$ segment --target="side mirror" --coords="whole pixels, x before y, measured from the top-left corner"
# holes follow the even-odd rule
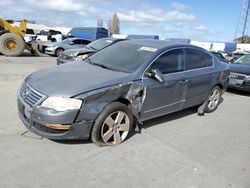
[[[73,45],[75,43],[72,41],[68,44]]]
[[[161,83],[165,82],[164,81],[164,76],[162,72],[158,69],[153,69],[149,72],[145,74],[149,77],[152,78],[153,78],[160,82]]]

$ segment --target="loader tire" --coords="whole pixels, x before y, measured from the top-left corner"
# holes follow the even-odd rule
[[[8,56],[20,56],[23,52],[25,47],[25,43],[23,39],[19,36],[17,34],[11,33],[5,33],[0,36],[0,52],[5,55]]]

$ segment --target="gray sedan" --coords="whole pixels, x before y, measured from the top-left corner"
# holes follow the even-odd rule
[[[92,41],[90,41],[85,39],[77,38],[69,38],[59,42],[49,42],[42,45],[43,51],[48,54],[50,55],[59,56],[64,50],[71,49],[83,48],[84,47]]]
[[[194,106],[198,106],[198,113],[202,115],[206,112],[209,113],[217,109],[221,97],[227,86],[228,78],[228,65],[221,62],[210,53],[201,48],[190,45],[173,43],[174,42],[151,40],[129,40],[116,43],[98,52],[86,59],[86,63],[77,63],[67,64],[37,72],[27,77],[18,92],[18,109],[20,118],[29,130],[43,137],[62,140],[69,139],[90,139],[99,146],[113,145],[117,145],[123,142],[128,136],[135,122],[141,123],[149,119],[185,109]]]

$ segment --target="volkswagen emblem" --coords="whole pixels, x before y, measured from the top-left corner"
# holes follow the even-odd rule
[[[22,92],[22,96],[25,100],[29,94],[30,93],[28,89],[27,88]]]

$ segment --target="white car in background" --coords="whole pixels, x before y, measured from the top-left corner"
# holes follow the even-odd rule
[[[24,40],[28,43],[32,41],[36,40],[37,36],[34,31],[35,30],[31,29],[27,28],[26,33],[24,37]]]
[[[39,40],[45,42],[59,42],[63,40],[64,39],[64,35],[59,31],[54,30],[50,29],[44,29],[40,31],[41,32],[35,34],[34,30],[32,29],[27,29],[26,33],[24,38],[27,43],[35,40]]]
[[[44,29],[40,31],[37,35],[37,36],[36,40],[47,41],[55,42],[59,42],[63,40],[64,37],[63,34],[59,31],[54,30],[50,29]]]

